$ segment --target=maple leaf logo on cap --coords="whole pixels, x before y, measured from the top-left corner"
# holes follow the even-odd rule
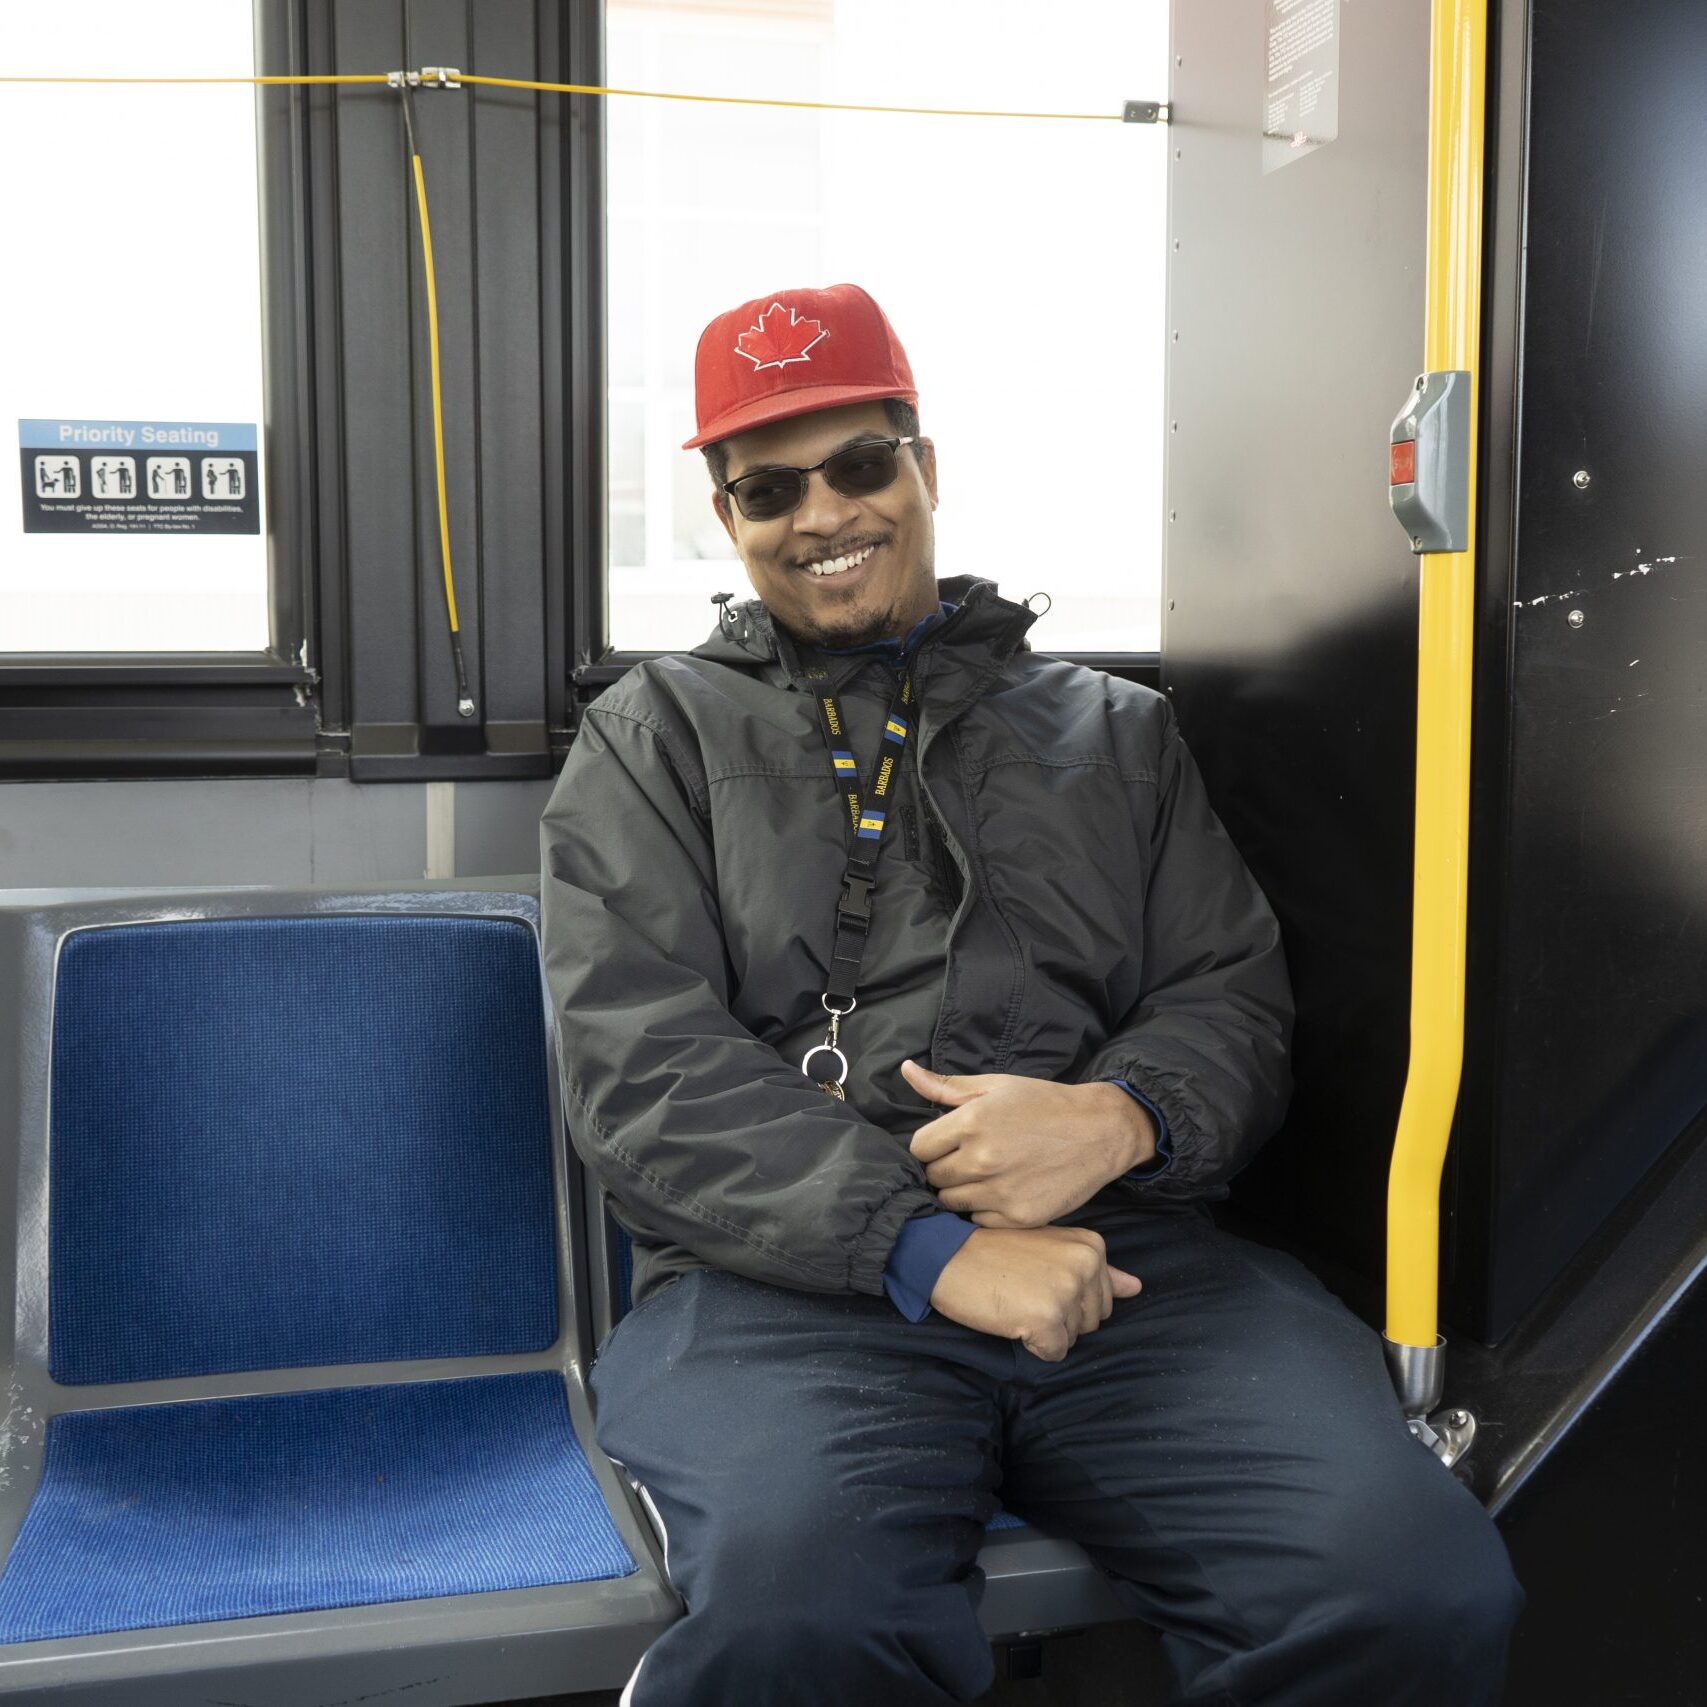
[[[754,361],[756,373],[770,367],[780,368],[792,362],[804,362],[809,359],[808,352],[829,332],[819,321],[802,317],[774,301],[753,326],[738,337],[734,352]]]

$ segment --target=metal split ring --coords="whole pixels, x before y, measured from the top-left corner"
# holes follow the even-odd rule
[[[820,1044],[807,1052],[802,1058],[801,1071],[810,1078],[814,1077],[807,1065],[817,1053],[830,1053],[839,1061],[841,1072],[834,1082],[839,1085],[845,1083],[849,1069],[847,1058],[840,1049],[828,1044]]]

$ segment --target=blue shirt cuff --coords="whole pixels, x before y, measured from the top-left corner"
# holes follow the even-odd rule
[[[1147,1097],[1122,1078],[1109,1081],[1118,1085],[1150,1112],[1157,1124],[1157,1140],[1155,1156],[1152,1160],[1130,1170],[1121,1177],[1128,1181],[1145,1181],[1156,1178],[1168,1172],[1173,1160],[1173,1154],[1167,1121],[1161,1110]]]
[[[942,1270],[976,1229],[973,1223],[955,1214],[943,1211],[906,1221],[893,1246],[883,1276],[884,1289],[893,1304],[910,1321],[921,1321],[930,1311],[929,1299]]]

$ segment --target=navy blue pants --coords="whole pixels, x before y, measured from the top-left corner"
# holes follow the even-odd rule
[[[992,1655],[976,1617],[982,1528],[999,1503],[1049,1533],[1079,1540],[1162,1637],[1182,1702],[1297,1707],[1497,1707],[1511,1627],[1523,1601],[1500,1536],[1477,1500],[1407,1430],[1374,1334],[1295,1260],[1216,1228],[1204,1209],[1128,1210],[1098,1223],[1113,1262],[1145,1282],[1057,1365],[938,1316],[908,1324],[883,1297],[804,1294],[717,1271],[693,1272],[655,1294],[610,1333],[591,1376],[599,1445],[644,1484],[667,1533],[667,1570],[688,1611],[651,1646],[625,1698],[636,1707],[872,1707],[973,1701],[993,1683]]]

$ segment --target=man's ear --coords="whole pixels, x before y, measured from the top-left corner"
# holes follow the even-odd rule
[[[938,499],[937,476],[934,441],[927,437],[920,437],[915,445],[922,477],[930,498],[932,510],[936,509]]]
[[[729,510],[727,495],[720,489],[714,489],[711,496],[714,511],[728,534],[732,542],[738,543],[736,539],[736,533]]]

